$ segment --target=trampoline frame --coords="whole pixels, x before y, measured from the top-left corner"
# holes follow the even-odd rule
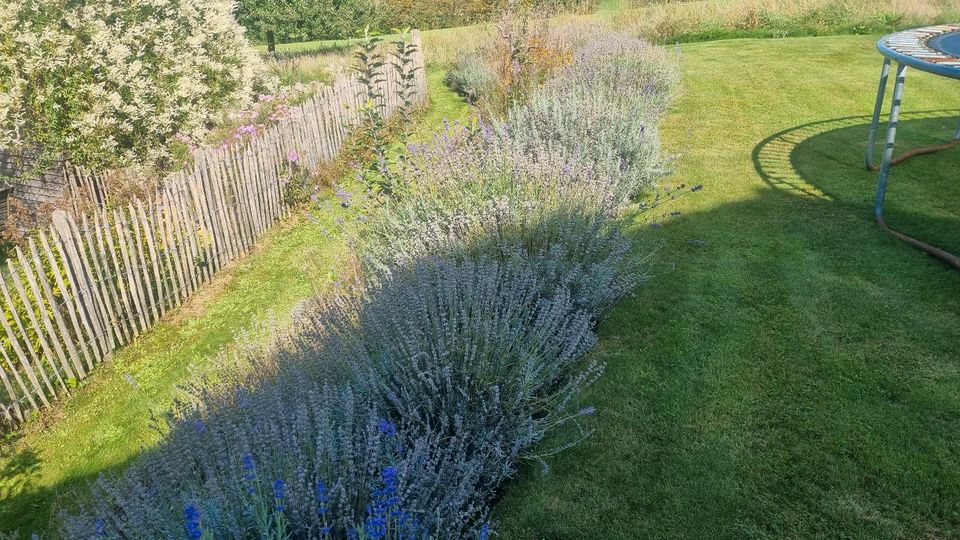
[[[944,144],[914,149],[894,158],[893,154],[908,67],[955,79],[960,79],[960,59],[935,50],[927,49],[926,40],[920,45],[911,42],[915,35],[933,34],[927,39],[960,31],[960,25],[948,25],[954,28],[937,34],[933,33],[942,27],[928,27],[886,35],[878,41],[877,48],[884,57],[865,155],[865,166],[869,171],[879,170],[879,174],[873,211],[875,219],[880,226],[898,238],[960,269],[960,258],[941,249],[893,230],[885,222],[883,216],[883,205],[891,167],[909,157],[949,149],[960,144],[960,119],[951,139]],[[879,167],[874,164],[874,154],[882,108],[888,83],[891,64],[895,59],[897,62],[893,92],[885,141]],[[918,55],[936,59],[930,61],[900,52],[890,47],[889,42]],[[909,36],[902,39],[897,36]]]
[[[874,214],[877,219],[882,219],[884,197],[891,167],[906,158],[925,153],[929,153],[953,147],[960,142],[960,118],[958,121],[953,138],[943,145],[925,147],[911,151],[900,159],[893,159],[893,153],[906,78],[907,64],[898,60],[893,94],[885,142],[881,159],[881,163],[878,168],[873,162],[880,118],[889,77],[890,68],[892,61],[892,57],[885,57],[883,62],[878,90],[869,133],[865,157],[865,165],[868,170],[875,171],[879,169],[880,173],[877,188],[874,209]]]

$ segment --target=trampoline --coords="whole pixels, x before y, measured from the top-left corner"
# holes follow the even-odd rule
[[[885,223],[883,216],[883,204],[891,167],[909,157],[948,149],[960,144],[960,121],[952,139],[939,145],[910,150],[895,158],[893,153],[906,77],[908,67],[950,78],[960,80],[960,22],[913,29],[894,33],[882,37],[877,44],[878,50],[884,57],[877,96],[870,129],[865,161],[868,170],[880,170],[873,214],[878,224],[893,235],[938,258],[960,270],[960,257],[894,230]],[[891,67],[893,61],[897,62],[893,93],[885,142],[879,166],[874,164],[874,151],[881,111]]]

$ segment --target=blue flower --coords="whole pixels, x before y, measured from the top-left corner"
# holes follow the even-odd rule
[[[399,516],[403,513],[398,509],[399,501],[397,495],[397,469],[393,466],[388,466],[383,469],[382,473],[383,487],[374,489],[372,494],[374,499],[367,507],[367,517],[364,522],[364,531],[367,537],[373,539],[380,539],[385,538],[387,532],[388,516]]]
[[[318,503],[318,515],[322,516],[328,513],[329,510],[327,506],[328,497],[325,484],[322,480],[317,482],[316,489],[316,499]]]
[[[490,535],[490,528],[488,523],[484,523],[481,527],[479,533],[479,540],[488,540]]]
[[[200,419],[195,419],[193,423],[194,428],[196,432],[201,433],[205,432],[206,431],[206,427],[202,420]]]
[[[105,521],[103,517],[97,517],[95,521],[95,530],[97,537],[102,538],[106,538],[105,529],[105,525],[106,527]]]
[[[241,457],[242,469],[244,472],[243,479],[248,483],[247,490],[250,494],[256,492],[256,487],[254,484],[256,477],[255,463],[253,457],[249,454],[245,454]]]
[[[184,509],[185,528],[189,539],[195,540],[199,539],[203,536],[203,532],[200,521],[201,519],[200,513],[193,504],[188,504]]]
[[[275,509],[278,511],[283,511],[285,508],[283,501],[285,497],[285,482],[281,479],[276,479],[273,484],[273,496],[275,500]]]
[[[377,425],[379,431],[389,437],[395,437],[397,433],[395,424],[389,421],[384,418],[380,418]]]

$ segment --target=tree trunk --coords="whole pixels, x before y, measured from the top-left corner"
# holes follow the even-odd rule
[[[271,53],[275,52],[275,36],[274,31],[268,30],[266,33],[267,47],[267,51]]]

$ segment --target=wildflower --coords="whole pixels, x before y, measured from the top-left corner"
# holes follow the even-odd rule
[[[349,207],[351,203],[352,195],[341,187],[339,185],[336,189],[335,195],[340,201],[341,206],[345,208]]]
[[[394,423],[389,421],[384,418],[380,418],[377,425],[379,431],[389,437],[395,437],[397,433],[396,428]]]
[[[299,155],[297,151],[295,150],[291,150],[288,155],[288,161],[291,163],[297,163],[299,160]]]
[[[488,540],[490,533],[490,528],[488,523],[484,523],[481,527],[479,533],[478,540]]]
[[[193,426],[196,432],[199,433],[203,433],[206,431],[206,427],[204,423],[201,419],[195,419],[193,422]]]
[[[282,503],[285,498],[285,482],[281,479],[276,479],[273,484],[273,496],[275,500],[275,507],[276,511],[281,512],[285,509],[285,505]]]
[[[106,536],[105,529],[106,525],[103,517],[97,517],[95,521],[95,533],[98,538],[105,538]]]
[[[188,504],[184,509],[185,528],[187,533],[188,538],[195,540],[201,538],[203,535],[201,524],[201,517],[199,512],[193,504]]]

